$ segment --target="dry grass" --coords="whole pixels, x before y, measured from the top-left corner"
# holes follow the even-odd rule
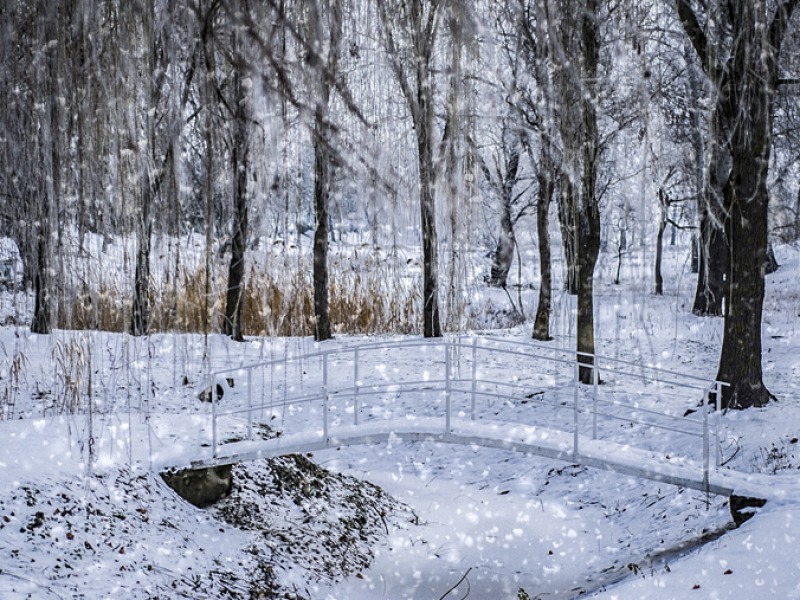
[[[56,339],[51,350],[51,362],[54,366],[54,389],[52,395],[42,397],[52,404],[43,408],[43,414],[50,412],[57,414],[71,414],[87,412],[92,408],[88,405],[92,402],[92,383],[91,374],[92,370],[90,341],[84,336],[76,336],[67,340]]]
[[[334,331],[342,334],[419,333],[421,320],[421,283],[418,278],[399,278],[392,275],[388,268],[373,258],[350,258],[334,260],[330,273],[329,299],[331,320]],[[242,322],[243,334],[254,336],[305,336],[313,334],[313,285],[310,270],[288,270],[251,267],[246,282]],[[166,272],[159,278],[160,284],[151,278],[149,297],[150,332],[220,332],[225,306],[225,291],[217,282],[224,282],[227,274],[222,267],[213,274],[210,298],[206,301],[206,270],[202,266],[194,270],[183,268],[176,275]],[[129,328],[131,305],[130,294],[107,282],[82,282],[80,291],[70,294],[60,303],[58,327],[65,329],[123,332]]]
[[[0,343],[0,350],[2,350],[2,356],[0,359],[0,420],[13,418],[17,402],[24,378],[25,371],[29,364],[28,357],[22,352],[18,351],[11,355],[8,354],[4,346]]]

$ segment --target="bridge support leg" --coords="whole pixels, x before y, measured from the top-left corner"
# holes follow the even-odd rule
[[[354,352],[354,377],[353,381],[354,395],[354,425],[358,426],[359,422],[360,403],[359,394],[359,368],[360,354],[357,346]]]
[[[211,388],[212,392],[211,396],[212,412],[212,456],[216,458],[218,453],[217,438],[217,402],[218,400],[217,387],[212,379]]]
[[[445,421],[446,419],[445,428],[445,433],[450,434],[452,430],[451,425],[451,373],[450,375],[451,367],[451,347],[448,343],[445,347],[445,392],[446,410]]]
[[[329,408],[328,385],[328,355],[323,353],[323,390],[322,388],[323,396],[323,437],[326,444],[329,439]]]
[[[477,381],[477,337],[472,337],[472,353],[471,394],[471,420],[476,420],[476,403]]]
[[[576,361],[575,366],[573,410],[574,415],[573,432],[573,460],[577,462],[579,455],[579,395],[580,373],[580,363]]]

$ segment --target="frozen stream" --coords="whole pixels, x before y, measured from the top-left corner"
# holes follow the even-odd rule
[[[351,451],[317,453],[316,459],[326,467],[372,481],[414,509],[422,525],[390,532],[388,546],[379,548],[372,566],[358,575],[321,592],[319,598],[360,600],[393,599],[439,599],[468,573],[465,579],[445,598],[516,598],[521,588],[533,598],[571,598],[610,579],[617,581],[628,563],[641,560],[648,550],[674,541],[660,538],[657,527],[633,537],[627,527],[624,507],[610,508],[601,504],[583,482],[598,477],[619,477],[624,497],[636,483],[614,474],[589,472],[546,480],[544,474],[553,466],[541,459],[496,452],[496,463],[484,456],[487,450],[481,448],[483,473],[474,473],[475,450],[467,448],[444,451],[441,462],[436,456],[443,448],[432,446],[413,452],[407,447],[370,452],[369,459]],[[677,511],[689,507],[684,501],[668,500],[669,490],[652,504],[661,502]],[[719,524],[725,514],[715,510],[693,514],[697,518]],[[622,518],[606,518],[610,510]]]

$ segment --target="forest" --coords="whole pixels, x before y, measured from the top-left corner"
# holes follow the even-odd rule
[[[548,341],[556,264],[559,285],[577,298],[576,341],[579,359],[590,365],[595,348],[594,271],[601,253],[622,263],[634,246],[652,248],[652,294],[664,294],[661,260],[665,237],[690,236],[697,288],[691,312],[725,319],[717,379],[729,383],[720,398],[723,407],[762,406],[772,397],[763,382],[761,332],[766,273],[775,268],[771,243],[793,241],[800,233],[797,148],[798,32],[795,0],[518,0],[466,2],[458,0],[8,0],[1,5],[0,234],[12,240],[19,252],[18,286],[31,292],[30,331],[46,335],[55,328],[123,332],[138,336],[167,331],[243,336],[310,335],[322,342],[337,333],[412,333],[430,337],[474,328],[484,308],[471,300],[482,286],[506,289],[511,321],[535,314],[532,336]],[[525,307],[519,290],[527,285],[539,291],[534,307]]]
[[[378,598],[800,598],[795,532],[800,513],[800,361],[800,0],[0,0],[0,598],[269,598],[374,600]]]

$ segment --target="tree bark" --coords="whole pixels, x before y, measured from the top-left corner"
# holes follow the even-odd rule
[[[149,264],[152,234],[151,205],[152,201],[149,178],[146,173],[142,175],[143,182],[142,197],[137,225],[137,236],[138,246],[136,258],[134,281],[134,294],[132,308],[130,330],[131,335],[138,336],[147,335],[149,324],[149,288],[150,268]],[[142,171],[146,171],[148,167],[144,166]]]
[[[151,163],[155,156],[155,126],[156,94],[153,78],[156,71],[156,44],[154,26],[155,8],[152,1],[146,4],[142,13],[143,36],[146,46],[143,78],[146,90],[145,122],[146,147],[140,150],[140,180],[141,200],[137,217],[137,248],[130,330],[131,336],[147,335],[149,326],[149,302],[150,256],[152,232],[152,219],[151,212],[154,199],[154,182],[152,178]]]
[[[36,270],[34,276],[35,301],[31,329],[32,333],[45,334],[51,333],[53,325],[53,298],[51,257],[54,215],[58,201],[57,196],[60,192],[60,149],[58,143],[59,108],[58,104],[59,90],[57,49],[50,47],[49,41],[57,39],[58,4],[46,3],[39,16],[38,35],[42,52],[46,53],[43,67],[40,71],[37,84],[42,98],[49,98],[40,111],[39,130],[41,144],[40,148],[44,179],[43,183],[40,187],[36,215],[38,223],[36,230]]]
[[[574,211],[572,207],[576,200],[577,193],[574,185],[566,175],[562,175],[561,193],[558,198],[558,213],[565,264],[564,271],[564,289],[571,295],[577,295],[578,291],[576,237],[576,225],[574,221]]]
[[[233,196],[234,216],[225,310],[223,325],[223,333],[236,341],[244,341],[242,322],[245,286],[245,260],[249,221],[247,180],[249,173],[249,115],[247,94],[242,81],[245,75],[242,64],[235,64],[232,78],[233,96],[233,134],[231,144],[231,168],[233,176]],[[237,61],[241,52],[239,45],[238,33],[234,31],[232,40],[234,57]]]
[[[534,340],[545,341],[552,340],[549,331],[552,296],[552,277],[551,254],[549,231],[549,209],[554,189],[552,163],[543,153],[537,178],[539,191],[538,190],[536,221],[540,271],[540,286],[537,306],[532,336]]]
[[[490,275],[489,285],[503,288],[507,287],[507,279],[513,260],[516,243],[512,213],[513,195],[519,169],[520,153],[518,145],[518,138],[515,134],[510,142],[504,139],[504,144],[511,144],[505,148],[506,156],[504,178],[501,188],[500,209],[500,230],[497,246],[494,252]]]
[[[600,58],[597,16],[597,0],[587,0],[583,15],[581,29],[584,76],[583,81],[587,89],[582,91],[583,142],[580,210],[577,215],[578,259],[578,305],[577,328],[577,354],[579,362],[586,365],[594,365],[595,341],[594,335],[593,290],[594,270],[598,259],[601,239],[599,202],[596,196],[599,138],[594,90]],[[588,384],[593,382],[594,367],[581,367],[579,371],[580,382]]]
[[[31,325],[31,333],[46,334],[51,333],[51,327],[49,261],[49,227],[41,224],[37,232],[37,264],[34,276],[34,287],[35,297],[34,312]]]
[[[434,193],[435,177],[433,160],[434,86],[431,64],[437,29],[438,14],[443,2],[439,0],[411,0],[407,6],[392,7],[400,11],[396,14],[388,14],[386,0],[379,0],[378,5],[390,65],[398,81],[413,121],[416,138],[419,179],[420,213],[423,259],[423,337],[441,337],[440,315],[438,301],[438,240],[435,215],[435,198]],[[407,42],[411,50],[410,67],[396,45],[394,35],[396,27],[393,21],[401,17],[405,22],[409,38]],[[409,74],[410,70],[413,77],[413,84]]]
[[[654,272],[655,286],[654,295],[663,295],[663,279],[662,270],[663,240],[664,234],[667,224],[667,204],[664,190],[660,188],[658,193],[659,199],[659,225],[656,244],[656,254]]]
[[[313,266],[314,296],[314,336],[317,341],[325,341],[333,337],[330,319],[328,257],[329,240],[330,200],[333,181],[333,158],[331,153],[332,133],[330,122],[330,95],[337,73],[342,34],[342,8],[339,0],[333,0],[326,11],[328,43],[327,55],[321,59],[325,61],[316,74],[317,82],[316,90],[317,94],[314,127],[314,205],[316,224],[314,235]],[[312,26],[316,42],[321,48],[325,30],[322,26],[323,15],[315,6]]]
[[[724,205],[724,187],[730,171],[730,152],[716,136],[722,136],[727,129],[727,118],[722,104],[713,111],[711,118],[708,173],[702,194],[698,199],[698,207],[700,238],[700,261],[696,291],[692,312],[699,316],[722,316],[725,291],[725,274],[727,270],[728,252],[724,229],[725,212]]]
[[[548,341],[552,339],[550,335],[550,318],[552,298],[552,272],[549,221],[550,206],[554,192],[557,173],[553,158],[553,142],[558,133],[556,111],[557,99],[554,93],[554,73],[550,59],[552,38],[549,32],[549,21],[547,0],[536,0],[534,7],[536,22],[535,32],[531,30],[525,14],[521,14],[523,38],[529,51],[537,87],[550,92],[539,95],[538,110],[542,116],[539,130],[540,144],[537,178],[538,187],[536,213],[537,240],[539,253],[540,285],[532,338],[541,341]]]
[[[420,185],[420,198],[423,257],[423,337],[441,337],[440,315],[438,301],[438,241],[434,193],[435,179],[433,160],[433,85],[430,61],[430,51],[420,52],[416,62],[416,83],[418,115],[416,126]],[[422,34],[422,27],[417,28]],[[416,19],[422,19],[420,14]],[[424,44],[428,42],[419,41]]]
[[[707,208],[701,206],[700,211],[699,225],[700,233],[699,237],[698,276],[692,312],[698,316],[723,316],[723,301],[725,293],[725,284],[724,275],[727,269],[728,256],[724,230],[719,228],[714,219],[710,216]]]
[[[434,181],[431,136],[432,118],[425,118],[417,127],[417,138],[420,178],[420,207],[423,255],[423,337],[441,337],[441,331],[438,301],[438,240],[435,219],[435,200],[433,192]],[[429,99],[425,99],[423,92],[420,96],[420,107],[425,113],[429,113]]]
[[[236,341],[244,341],[242,323],[245,286],[244,280],[245,272],[245,259],[249,220],[248,211],[247,179],[249,167],[248,149],[245,130],[236,134],[236,140],[232,149],[231,164],[234,177],[234,219],[233,234],[231,244],[231,257],[229,267],[225,314],[223,325],[223,333]],[[246,122],[239,122],[236,127],[244,130],[247,126]]]
[[[314,205],[316,224],[314,235],[313,264],[314,298],[314,336],[317,341],[324,341],[332,338],[329,304],[328,263],[329,229],[328,227],[329,219],[330,159],[327,149],[327,125],[322,122],[324,118],[318,115],[315,127],[315,160]]]

